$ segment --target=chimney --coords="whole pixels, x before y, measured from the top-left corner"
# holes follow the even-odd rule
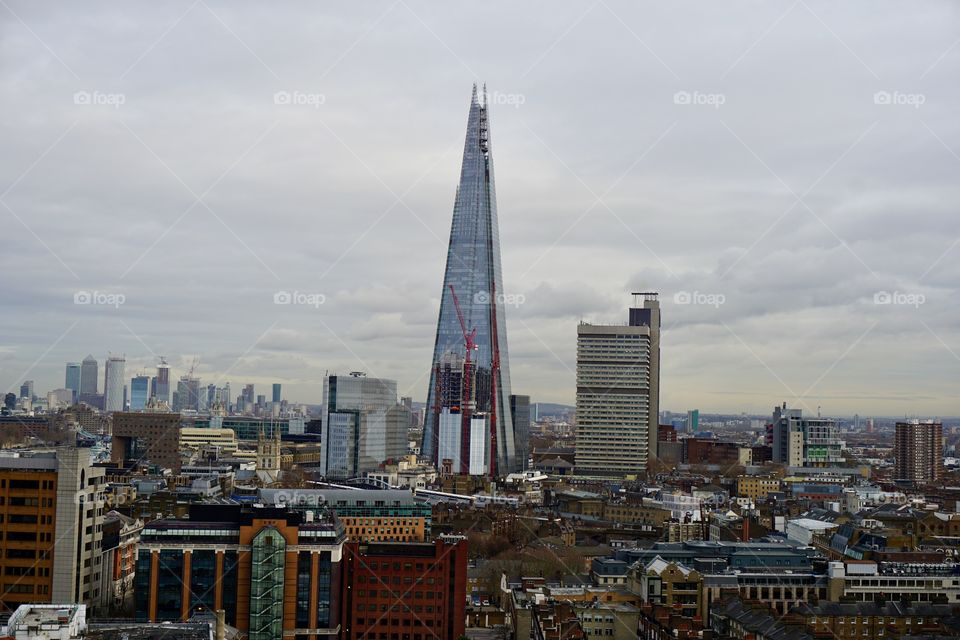
[[[742,542],[750,542],[750,519],[747,515],[742,518]]]

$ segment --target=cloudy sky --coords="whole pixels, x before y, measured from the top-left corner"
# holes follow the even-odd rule
[[[424,400],[471,84],[488,83],[506,293],[515,296],[507,316],[514,391],[541,401],[573,403],[577,322],[624,320],[632,289],[661,291],[664,323],[662,409],[764,412],[780,401],[833,415],[957,415],[960,372],[960,119],[960,9],[955,3],[815,2],[742,3],[530,2],[444,3],[403,0],[356,3],[126,2],[42,3],[0,0],[0,216],[3,220],[0,338],[0,380],[7,391],[32,378],[39,393],[62,386],[64,361],[123,352],[130,376],[166,356],[179,376],[196,356],[203,383],[283,383],[288,399],[319,403],[323,373],[358,370],[398,380],[401,392]],[[297,293],[290,304],[274,304],[277,292]]]

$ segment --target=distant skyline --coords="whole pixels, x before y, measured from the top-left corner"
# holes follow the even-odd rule
[[[276,381],[289,401],[320,403],[324,373],[359,370],[398,381],[398,393],[424,401],[463,135],[464,98],[473,83],[487,81],[496,161],[504,289],[516,302],[506,310],[513,393],[573,405],[577,323],[621,320],[635,290],[658,290],[663,302],[661,408],[764,415],[779,402],[832,416],[960,415],[960,216],[959,43],[960,8],[946,1],[877,10],[872,2],[676,6],[627,2],[447,5],[411,1],[332,5],[241,6],[224,2],[46,6],[19,0],[0,8],[5,63],[0,69],[0,128],[6,147],[0,163],[4,249],[0,256],[0,388],[16,393],[27,378],[39,393],[64,386],[64,363],[124,353],[128,379],[167,356],[175,382],[199,356],[197,375],[207,384],[254,382],[264,395]]]

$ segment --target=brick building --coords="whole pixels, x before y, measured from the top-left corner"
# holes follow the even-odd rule
[[[432,543],[348,543],[344,546],[343,567],[342,627],[341,640],[457,640],[465,632],[467,567],[467,542],[464,536],[440,536]]]

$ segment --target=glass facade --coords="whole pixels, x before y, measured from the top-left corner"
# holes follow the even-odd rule
[[[462,312],[467,331],[476,330],[476,349],[471,355],[474,367],[491,372],[495,343],[499,354],[499,375],[496,381],[497,449],[497,466],[500,474],[518,469],[509,399],[511,390],[504,304],[506,300],[502,278],[495,187],[486,100],[481,103],[474,88],[469,114],[460,179],[455,201],[428,392],[427,415],[424,431],[422,451],[426,457],[436,458],[438,442],[438,414],[436,366],[452,353],[463,357],[466,352],[463,334],[454,303],[454,292]],[[490,398],[477,397],[477,410],[489,410]],[[493,335],[496,326],[496,342]]]
[[[237,590],[237,579],[238,553],[235,551],[226,551],[224,554],[222,580],[223,585],[222,590],[222,607],[225,611],[225,621],[232,626],[236,626]]]
[[[157,620],[164,621],[176,621],[181,618],[183,561],[183,553],[179,550],[161,550],[159,556],[159,568],[157,584]]]
[[[312,554],[308,551],[302,551],[298,553],[297,572],[297,585],[296,628],[305,628],[309,626],[309,620],[310,588],[311,578],[310,573],[312,562],[311,558]]]
[[[211,550],[196,550],[191,553],[190,581],[191,579],[190,590],[191,595],[190,612],[192,613],[200,609],[212,611],[215,609],[216,563],[216,553]]]
[[[331,586],[333,577],[332,573],[331,552],[325,551],[320,554],[318,573],[317,623],[318,628],[329,628],[333,619],[331,612],[335,610],[334,604],[331,600],[332,594]]]
[[[282,637],[284,570],[286,543],[279,531],[271,526],[260,531],[253,539],[252,550],[249,633],[248,640],[275,640]]]
[[[139,550],[136,568],[135,585],[135,603],[136,619],[139,621],[146,621],[148,617],[150,573],[150,558],[151,554],[149,550]]]

